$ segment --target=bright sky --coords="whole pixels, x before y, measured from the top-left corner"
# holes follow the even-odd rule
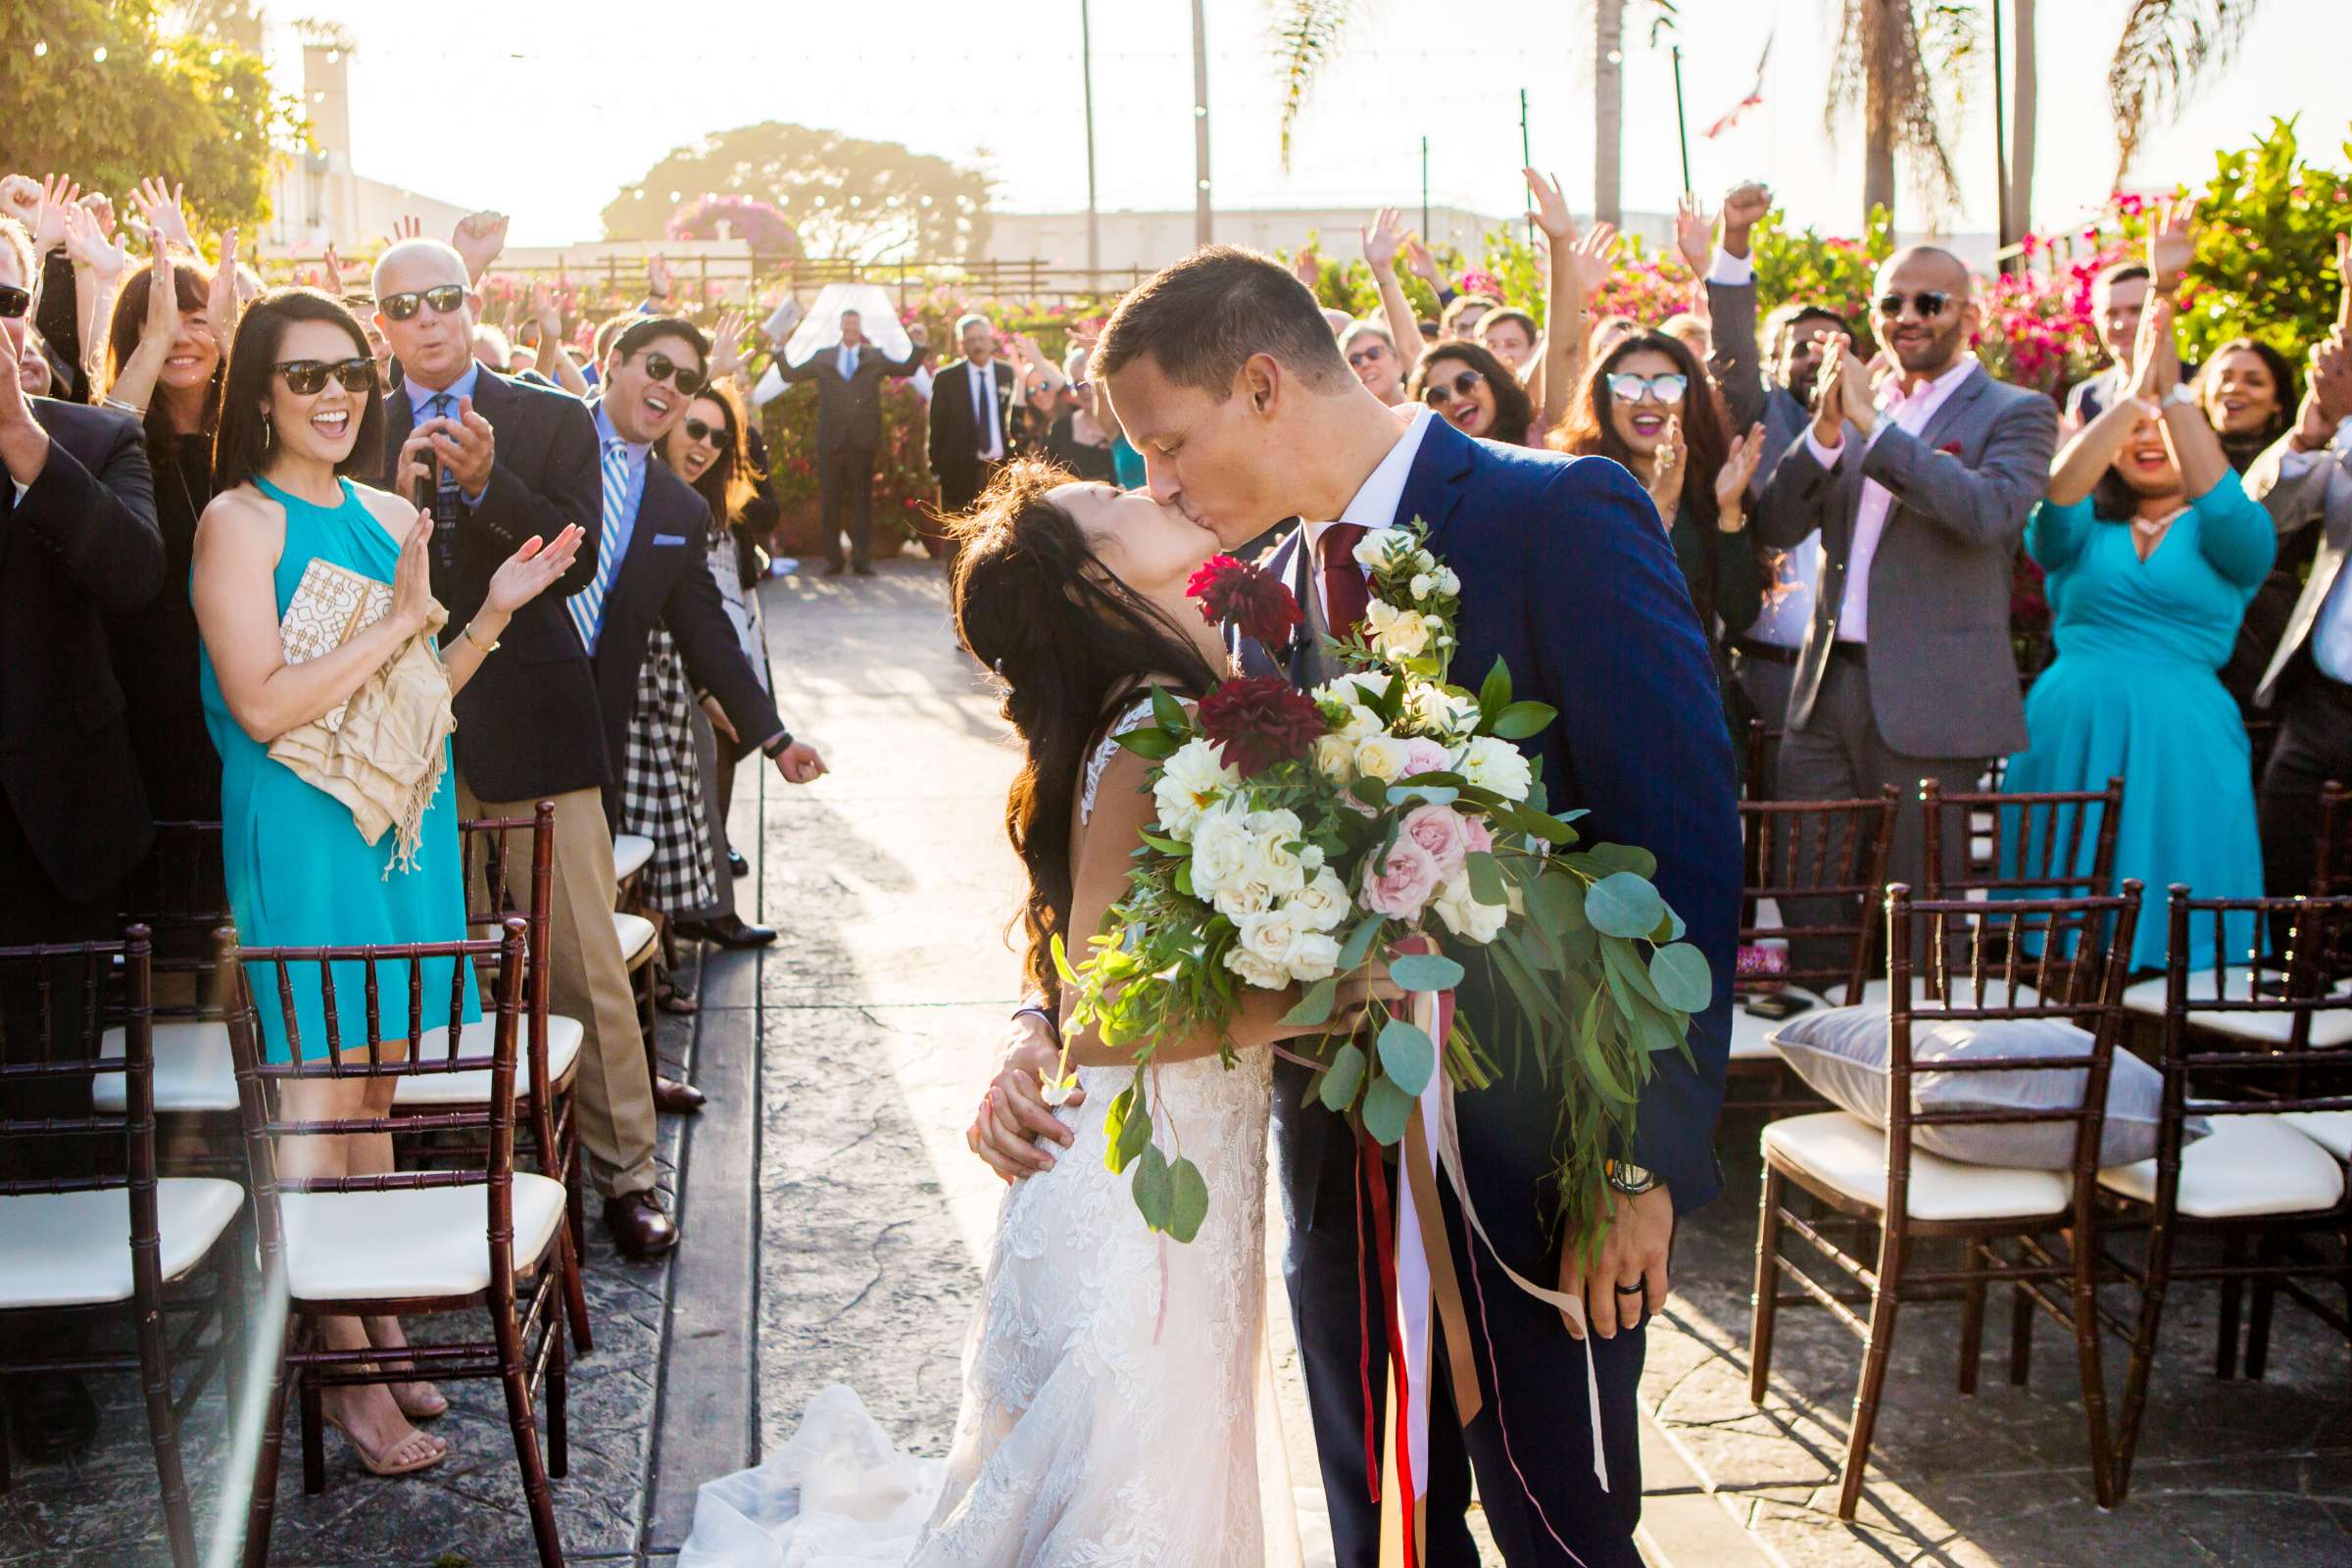
[[[305,0],[303,11],[348,24],[357,37],[353,128],[358,171],[442,199],[511,212],[517,244],[598,238],[602,205],[670,149],[715,130],[773,118],[893,141],[987,169],[1002,210],[1082,209],[1086,175],[1077,0],[891,0],[873,7],[800,0],[712,0],[653,10],[612,0],[505,0],[471,6],[455,33],[403,0]],[[1279,161],[1270,0],[1207,0],[1214,195],[1225,208],[1419,203],[1419,139],[1428,136],[1431,201],[1498,214],[1520,211],[1519,89],[1527,89],[1534,160],[1564,177],[1580,212],[1592,198],[1591,17],[1583,2],[1455,7],[1355,0],[1358,20],[1304,113],[1288,172]],[[1683,0],[1684,72],[1696,185],[1711,195],[1751,172],[1768,177],[1796,220],[1850,233],[1860,199],[1858,135],[1824,136],[1820,101],[1834,0]],[[2271,0],[2235,65],[2149,143],[2132,174],[2135,187],[2206,177],[2215,146],[2246,139],[2275,114],[2301,114],[2304,144],[2336,163],[2352,118],[2352,76],[2342,72],[2342,0]],[[1189,7],[1184,0],[1093,0],[1099,203],[1105,210],[1190,208],[1194,191]],[[2039,7],[2040,105],[2035,221],[2051,227],[2097,204],[2113,166],[2103,72],[2129,0],[2047,0]],[[1623,200],[1630,211],[1668,209],[1679,186],[1671,70],[1664,49],[1650,49],[1643,0],[1629,0]],[[1977,72],[1953,145],[1966,187],[1959,231],[1993,227],[1993,136],[1988,64]],[[1762,106],[1715,143],[1696,133],[1748,91],[1768,33],[1775,36]]]

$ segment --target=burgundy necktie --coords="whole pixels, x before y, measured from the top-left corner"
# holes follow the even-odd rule
[[[1343,640],[1362,623],[1370,599],[1365,571],[1352,556],[1356,546],[1369,530],[1362,524],[1341,522],[1328,525],[1317,537],[1317,555],[1328,633]]]

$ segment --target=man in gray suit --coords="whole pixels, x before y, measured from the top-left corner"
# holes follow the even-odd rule
[[[2341,326],[2312,353],[2309,384],[2296,426],[2256,460],[2244,476],[2245,489],[2269,509],[2282,540],[2317,521],[2323,526],[2312,567],[2280,642],[2255,693],[2258,708],[2278,707],[2281,720],[2278,740],[2260,782],[2259,807],[2267,891],[2278,897],[2314,891],[2319,794],[2328,780],[2352,783],[2352,600],[2342,569],[2352,546],[2352,344]]]
[[[2012,564],[2030,510],[2044,491],[2057,441],[2057,411],[2045,396],[1997,383],[1966,348],[1981,319],[1968,269],[1940,248],[1910,247],[1880,269],[1875,309],[1888,370],[1875,399],[1869,370],[1841,338],[1825,351],[1813,423],[1788,448],[1765,490],[1755,525],[1763,544],[1791,549],[1819,529],[1824,557],[1811,624],[1794,669],[1776,793],[1789,800],[1864,799],[1892,782],[1910,803],[1926,777],[1971,788],[1992,755],[2021,750],[2028,742],[2008,625]],[[1920,812],[1909,805],[1899,817],[1889,876],[1918,886],[1924,869]],[[1945,860],[1960,864],[1959,824],[1955,821]]]

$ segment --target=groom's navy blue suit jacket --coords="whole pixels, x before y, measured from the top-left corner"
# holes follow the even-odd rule
[[[1714,1198],[1722,1185],[1711,1143],[1723,1096],[1741,865],[1731,752],[1707,646],[1667,537],[1643,490],[1618,464],[1477,441],[1434,418],[1410,470],[1395,521],[1424,520],[1433,548],[1461,578],[1460,643],[1452,666],[1455,683],[1475,689],[1499,657],[1510,667],[1518,697],[1552,705],[1559,719],[1521,747],[1540,763],[1552,810],[1589,809],[1576,826],[1585,841],[1640,845],[1657,857],[1655,882],[1712,966],[1715,1001],[1691,1021],[1690,1060],[1660,1053],[1640,1105],[1638,1145],[1627,1154],[1668,1183],[1678,1214]],[[1509,1029],[1476,966],[1457,1002],[1507,1074],[1500,1083],[1457,1102],[1466,1160],[1484,1222],[1507,1260],[1532,1275],[1553,1241],[1543,1205],[1529,1201],[1552,1172],[1556,1102],[1530,1071],[1514,1071]],[[1335,1117],[1288,1116],[1286,1165],[1297,1221],[1352,1220],[1346,1135]],[[1311,570],[1295,529],[1268,563],[1303,593]],[[1263,672],[1274,664],[1262,648],[1244,655]],[[1337,1180],[1314,1181],[1312,1172],[1329,1164]]]

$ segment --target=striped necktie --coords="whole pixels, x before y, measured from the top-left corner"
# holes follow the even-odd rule
[[[630,500],[630,466],[626,442],[616,438],[606,440],[602,462],[603,508],[597,566],[592,582],[569,600],[568,606],[586,651],[592,655],[596,650],[606,599],[625,549]]]
[[[445,572],[456,569],[455,544],[461,501],[460,486],[447,465],[432,460],[436,482],[433,512],[435,520],[434,545],[437,561]],[[429,400],[427,419],[447,418],[453,416],[456,404],[450,394],[445,391],[436,394]]]

